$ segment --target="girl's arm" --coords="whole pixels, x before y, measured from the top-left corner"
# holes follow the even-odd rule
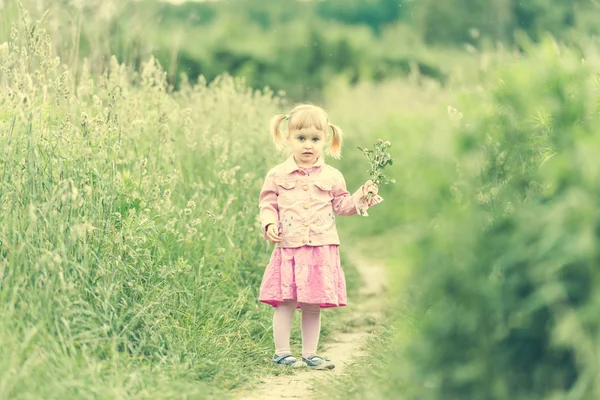
[[[277,189],[274,180],[274,171],[269,171],[263,185],[259,198],[260,215],[259,213],[263,235],[266,233],[266,227],[270,224],[274,224],[279,227],[279,220],[277,200]]]
[[[334,212],[339,215],[346,216],[350,216],[358,213],[361,209],[364,211],[376,203],[368,204],[363,199],[362,201],[364,185],[359,188],[352,196],[347,190],[345,180],[341,174],[338,177],[339,183],[333,186],[332,193],[334,197],[332,201]]]

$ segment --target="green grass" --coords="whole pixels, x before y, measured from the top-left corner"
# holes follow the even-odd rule
[[[266,171],[281,159],[272,149],[266,126],[285,101],[268,92],[252,91],[239,80],[225,76],[210,84],[189,85],[174,94],[166,84],[164,71],[150,58],[138,73],[114,60],[104,75],[94,75],[83,68],[80,76],[74,76],[68,66],[52,62],[51,41],[40,23],[21,28],[0,57],[0,162],[4,176],[0,184],[0,354],[0,398],[217,398],[265,373],[278,373],[266,362],[272,353],[271,308],[256,301],[260,282],[272,248],[261,236],[257,215],[257,198]],[[324,320],[324,339],[328,336],[333,319]],[[347,265],[350,287],[356,287],[351,265]],[[293,336],[294,346],[299,344],[299,333]]]

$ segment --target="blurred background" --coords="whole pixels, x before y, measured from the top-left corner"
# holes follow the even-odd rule
[[[549,33],[562,42],[577,46],[585,37],[599,33],[596,15],[599,6],[592,0],[537,0],[527,1],[505,0],[457,0],[440,4],[431,0],[390,0],[262,1],[258,0],[230,1],[32,1],[21,2],[34,18],[49,10],[48,25],[57,52],[65,62],[86,58],[99,72],[107,65],[112,54],[120,61],[136,67],[152,53],[167,72],[168,82],[178,88],[182,74],[193,83],[202,74],[209,82],[222,73],[244,77],[250,87],[261,89],[267,86],[276,91],[283,91],[294,101],[323,100],[323,92],[335,79],[355,84],[361,82],[380,82],[417,73],[444,84],[452,77],[452,73],[471,64],[472,52],[499,48],[511,52],[520,50],[519,38],[525,36],[537,42]],[[10,23],[18,17],[18,1],[4,0],[1,4],[0,38],[8,39],[10,31]]]
[[[323,341],[335,339],[335,332],[352,327],[372,333],[366,347],[368,355],[356,361],[345,374],[316,388],[331,399],[506,400],[600,399],[600,319],[600,240],[600,137],[600,3],[595,0],[290,0],[168,1],[0,0],[0,399],[53,398],[232,398],[237,391],[249,389],[261,375],[282,373],[268,364],[272,349],[271,309],[256,302],[261,276],[272,249],[259,233],[257,198],[266,172],[286,156],[275,152],[267,131],[270,118],[302,101],[322,105],[346,136],[342,160],[327,160],[343,172],[351,192],[368,179],[368,163],[357,147],[370,147],[377,139],[390,140],[393,163],[384,172],[397,181],[379,190],[386,201],[369,211],[369,218],[340,218],[341,251],[353,301],[362,282],[345,247],[387,267],[390,285],[380,296],[385,318],[374,322],[355,320],[351,310],[324,311]],[[296,328],[291,343],[299,347],[300,336]]]

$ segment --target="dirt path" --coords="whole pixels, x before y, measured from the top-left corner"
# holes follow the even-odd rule
[[[301,370],[292,375],[266,376],[261,384],[248,392],[236,396],[235,398],[241,400],[267,400],[305,398],[315,395],[313,387],[320,381],[342,374],[348,364],[358,357],[365,355],[362,350],[363,342],[370,334],[372,327],[377,325],[381,321],[383,309],[381,302],[385,288],[386,275],[383,267],[366,261],[357,250],[348,249],[349,254],[355,262],[364,284],[359,290],[360,301],[354,301],[348,309],[348,314],[343,316],[343,331],[334,333],[330,341],[319,343],[319,353],[335,362],[336,368],[330,371],[323,371]]]

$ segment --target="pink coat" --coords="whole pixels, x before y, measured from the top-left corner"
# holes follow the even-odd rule
[[[336,169],[324,163],[322,156],[309,170],[299,168],[292,155],[286,161],[271,169],[267,174],[259,199],[261,225],[264,233],[268,224],[277,224],[282,241],[276,247],[295,248],[303,246],[318,246],[331,244],[340,245],[335,220],[336,215],[354,215],[361,209],[366,210],[369,206],[361,199],[363,195],[363,186],[352,195],[347,190],[343,175]]]

